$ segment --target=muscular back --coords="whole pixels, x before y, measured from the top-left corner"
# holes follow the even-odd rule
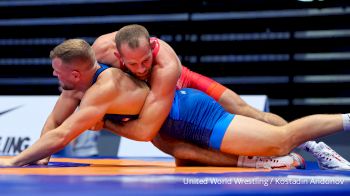
[[[115,97],[112,101],[111,105],[106,113],[113,114],[139,114],[144,104],[146,98],[149,92],[149,88],[146,83],[135,78],[124,72],[119,69],[114,68],[110,68],[101,74],[101,78],[99,78],[98,83],[107,82],[107,91],[113,91],[111,95]]]

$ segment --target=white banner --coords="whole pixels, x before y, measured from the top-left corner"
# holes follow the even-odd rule
[[[39,137],[43,126],[48,116],[52,110],[57,100],[58,96],[0,96],[0,155],[16,155],[34,143]],[[130,140],[125,138],[121,138],[118,152],[118,156],[125,157],[135,156],[152,157],[160,157],[169,156],[157,149],[149,142],[139,142]],[[260,110],[264,111],[268,111],[268,104],[267,97],[264,95],[245,96],[241,96],[247,103]],[[91,144],[88,142],[84,142],[81,148],[84,149],[84,144],[90,148]],[[91,141],[89,140],[81,140],[83,141]],[[97,139],[93,139],[94,142]]]
[[[0,96],[0,155],[15,155],[21,152],[29,146],[33,144],[39,137],[43,126],[48,116],[52,110],[57,100],[58,96]]]

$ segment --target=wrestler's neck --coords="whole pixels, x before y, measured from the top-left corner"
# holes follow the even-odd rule
[[[96,62],[94,66],[93,67],[82,74],[80,80],[76,86],[75,90],[78,91],[82,92],[86,92],[92,85],[93,83],[93,79],[96,72],[100,67],[97,62]]]

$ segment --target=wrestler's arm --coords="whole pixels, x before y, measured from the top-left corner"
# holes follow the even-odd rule
[[[117,68],[119,68],[119,60],[115,57],[114,52],[116,52],[117,49],[116,48],[115,41],[114,41],[117,31],[114,32],[102,35],[97,38],[92,45],[92,48],[95,53],[96,59],[98,62],[116,67],[116,65],[118,65]]]
[[[18,155],[10,159],[0,160],[0,165],[5,166],[22,166],[33,162],[38,160],[49,156],[58,151],[68,144],[72,140],[84,131],[88,129],[102,119],[111,102],[113,95],[106,95],[106,92],[102,95],[95,92],[104,92],[103,89],[89,91],[85,95],[80,105],[80,109],[75,112],[64,121],[61,125],[54,129],[49,131],[45,134],[37,141],[31,146]]]
[[[170,111],[174,97],[174,95],[178,78],[181,72],[181,65],[174,51],[170,48],[161,48],[163,55],[156,58],[161,58],[158,62],[164,65],[156,65],[153,69],[150,83],[151,87],[151,90],[145,101],[145,103],[139,115],[138,119],[130,121],[122,125],[118,124],[114,124],[107,120],[104,127],[115,133],[127,138],[140,141],[151,141],[158,132],[168,115]]]
[[[124,124],[114,124],[110,121],[106,121],[105,128],[117,134],[127,138],[139,141],[151,141],[158,132],[161,126],[165,120],[168,115],[170,111],[174,96],[176,80],[170,70],[154,70],[153,73],[160,75],[155,77],[155,81],[152,85],[151,90],[146,99],[143,107],[139,115],[138,119],[130,121]]]
[[[63,123],[76,109],[80,102],[79,95],[80,92],[71,91],[67,91],[63,90],[56,103],[52,111],[48,117],[42,129],[40,138],[41,137],[48,132],[48,131],[53,130]],[[37,164],[46,164],[50,161],[50,156],[49,156],[37,162]]]

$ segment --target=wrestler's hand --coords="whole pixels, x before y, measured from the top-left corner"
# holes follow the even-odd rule
[[[14,166],[10,158],[5,159],[7,158],[1,158],[0,161],[0,166],[7,167]]]
[[[102,120],[98,122],[94,125],[94,126],[89,129],[90,130],[95,131],[99,131],[103,129],[104,128],[104,124],[105,124],[103,120]]]
[[[109,130],[116,130],[117,128],[115,124],[109,120],[106,120],[104,125],[104,129],[105,128]],[[120,123],[118,123],[118,125],[123,125]]]
[[[42,159],[32,163],[30,164],[37,165],[48,165],[50,158],[51,157],[47,157],[47,158]]]

